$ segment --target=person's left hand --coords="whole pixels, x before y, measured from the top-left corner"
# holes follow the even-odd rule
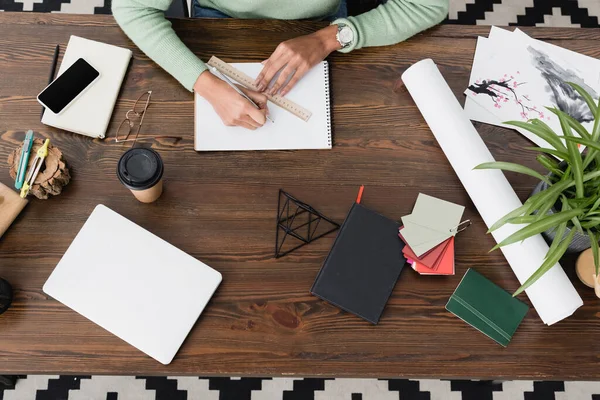
[[[259,91],[272,95],[279,93],[283,96],[287,94],[294,86],[300,78],[306,74],[313,66],[322,61],[333,51],[341,47],[336,38],[337,30],[337,25],[331,25],[314,33],[296,38],[280,43],[271,56],[263,62],[263,68],[253,84],[258,87]],[[279,70],[282,70],[277,79],[270,88],[269,85]]]

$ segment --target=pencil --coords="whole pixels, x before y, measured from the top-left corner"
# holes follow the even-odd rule
[[[214,66],[210,66],[210,70],[214,73],[222,80],[228,84],[231,87],[239,94],[250,102],[256,109],[260,109],[259,105],[257,104],[248,96],[241,90],[225,75],[215,67]],[[274,123],[274,120],[267,114],[265,118],[273,123]]]
[[[56,69],[59,52],[59,45],[56,45],[53,57],[53,59],[49,76],[48,81],[48,85],[53,81]],[[42,119],[45,109],[43,106],[42,109],[40,116],[40,119]]]

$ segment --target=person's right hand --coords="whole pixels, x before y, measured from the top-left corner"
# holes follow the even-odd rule
[[[238,93],[224,81],[215,76],[209,71],[201,73],[194,86],[194,91],[204,98],[210,103],[225,125],[230,126],[240,126],[249,129],[254,130],[264,125],[268,113],[267,104],[267,97],[260,93],[241,87],[239,88],[258,105],[259,109],[255,108],[250,102]]]

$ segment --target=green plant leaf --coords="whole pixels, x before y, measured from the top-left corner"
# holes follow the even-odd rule
[[[597,122],[600,118],[600,96],[598,99],[597,108],[596,106],[596,111],[594,114],[594,118]],[[597,137],[595,138],[598,139],[600,138],[600,132],[596,134],[598,135],[596,136],[595,136],[592,134],[593,137]]]
[[[566,251],[575,234],[575,230],[571,230],[571,231],[563,241],[554,249],[552,253],[549,252],[546,258],[542,264],[526,281],[513,295],[513,297],[518,295],[528,288],[534,283],[558,262],[563,255]]]
[[[561,193],[562,204],[563,206],[563,211],[571,210],[572,209],[571,205],[569,201],[565,195]],[[575,217],[571,219],[571,220],[575,228],[582,234],[584,233],[580,222],[577,217]],[[581,207],[578,208],[583,209],[586,207],[583,204]]]
[[[596,216],[592,217],[589,217],[585,218],[584,222],[581,223],[583,229],[591,229],[596,228],[600,226],[600,217],[594,217]]]
[[[594,120],[595,118],[593,129],[591,135],[591,140],[596,141],[600,140],[600,98],[598,101],[598,105],[594,114]]]
[[[539,220],[545,216],[548,212],[554,205],[558,199],[558,195],[555,196],[545,201],[543,205],[537,210],[536,209],[535,220]]]
[[[562,112],[567,120],[570,126],[578,133],[580,137],[588,139],[590,139],[593,137],[591,135],[580,122],[575,119],[568,114],[554,108],[548,107],[546,107],[547,109],[558,116],[557,112]]]
[[[556,199],[555,197],[568,188],[575,185],[574,181],[570,178],[559,181],[552,185],[547,189],[532,196],[524,203],[529,206],[527,210],[524,214],[527,215],[532,213],[542,208],[544,208],[544,204],[547,204],[548,201],[553,201],[550,206],[553,206]]]
[[[512,211],[505,215],[492,225],[486,233],[490,233],[498,229],[503,226],[511,219],[522,215],[527,209],[529,205],[527,204],[526,204]]]
[[[528,122],[537,126],[539,126],[546,130],[546,131],[554,133],[553,129],[542,120],[538,118],[532,118],[534,119],[530,119],[526,122]]]
[[[570,162],[570,158],[568,154],[564,152],[554,149],[538,147],[527,147],[526,149],[551,155],[559,159],[564,160],[568,162]]]
[[[554,251],[558,246],[561,242],[566,230],[567,226],[567,222],[564,222],[559,225],[558,226],[553,240],[549,250],[546,255],[545,259],[548,258],[548,255],[553,253]]]
[[[571,220],[574,226],[577,230],[578,231],[582,234],[584,234],[583,227],[582,229],[581,223],[577,217],[575,217]]]
[[[569,205],[573,208],[577,208],[586,209],[590,207],[594,202],[596,198],[596,196],[592,196],[588,197],[585,197],[581,199],[574,199],[572,198],[567,200]],[[560,194],[564,196],[564,193]],[[566,198],[566,194],[564,197]]]
[[[474,169],[480,170],[485,169],[499,169],[507,171],[515,172],[531,176],[543,181],[551,185],[552,183],[548,178],[542,175],[536,171],[532,169],[515,163],[503,162],[488,162],[477,165]]]
[[[556,230],[555,233],[555,237],[551,245],[549,250],[546,255],[544,259],[546,259],[548,255],[552,253],[555,248],[559,245],[565,233],[567,226],[567,222],[564,222],[559,225],[558,225]],[[566,202],[562,202],[561,207],[561,211],[567,211],[569,206]]]
[[[535,118],[537,119],[531,119],[527,121],[529,123],[544,130],[548,136],[549,134],[550,136],[551,137],[558,136],[556,132],[542,120]],[[549,107],[544,107],[547,108]]]
[[[562,136],[558,136],[562,139],[564,139],[568,142],[572,142],[584,145],[589,148],[591,148],[595,150],[600,150],[600,143],[596,141],[572,136],[568,137]]]
[[[536,156],[536,160],[545,168],[550,172],[559,177],[562,177],[564,174],[562,170],[558,167],[558,163],[553,159],[543,154],[540,154]]]
[[[578,147],[575,142],[567,141],[567,147],[571,160],[570,164],[572,168],[573,177],[575,181],[576,191],[576,197],[581,199],[584,195],[583,178],[583,164],[581,156]],[[572,131],[567,121],[562,113],[558,113],[559,120],[565,137],[573,137]]]
[[[513,224],[528,224],[536,221],[537,216],[532,215],[530,216],[521,216],[513,218],[508,221],[508,223]]]
[[[574,217],[582,214],[585,210],[579,209],[563,211],[547,216],[546,216],[538,221],[534,222],[514,233],[496,245],[490,252],[507,245],[524,240],[534,235],[538,234],[558,225],[562,223],[570,220]]]
[[[504,124],[516,126],[529,131],[547,142],[551,145],[557,150],[567,153],[567,149],[563,143],[559,138],[557,134],[550,129],[549,130],[539,125],[524,122],[520,121],[505,121]]]
[[[574,88],[582,97],[584,99],[588,106],[592,114],[592,115],[596,115],[597,111],[597,107],[593,99],[590,94],[586,92],[583,88],[575,83],[571,82],[567,82],[570,86]]]
[[[586,182],[590,180],[595,179],[600,177],[600,170],[596,170],[598,171],[591,172],[586,174],[584,174],[583,179],[584,182]]]
[[[592,250],[595,268],[596,277],[598,275],[600,267],[599,260],[599,252],[598,237],[590,230],[587,231],[587,232],[590,239],[590,243]]]
[[[550,111],[559,117],[559,112],[566,119],[571,127],[577,132],[580,137],[588,140],[597,141],[598,137],[594,139],[592,134],[587,131],[580,122],[575,119],[568,114],[555,108],[545,107]],[[583,169],[587,168],[589,165],[595,158],[598,152],[593,149],[589,149],[585,156],[583,164]],[[594,124],[594,132],[600,135],[600,131],[595,130],[599,128]],[[598,120],[596,117],[596,121]]]
[[[600,150],[600,143],[597,141],[582,138],[572,137],[568,137],[560,136],[560,138],[564,139],[568,142],[574,142],[585,146],[589,149],[585,160],[584,167],[586,167],[593,161],[594,157],[597,157]],[[590,152],[592,154],[590,157]]]
[[[594,213],[600,206],[600,197],[598,197],[598,198],[594,203],[590,209],[587,213],[586,216],[588,216]]]
[[[538,210],[549,210],[554,204],[559,194],[570,187],[574,186],[575,184],[571,178],[565,177],[564,179],[552,185],[547,189],[536,194],[527,199],[524,205],[506,214],[490,227],[487,233],[490,233],[505,225],[510,219],[523,215],[528,215]],[[592,173],[585,174],[583,180],[585,182],[600,176],[600,171],[596,171]]]
[[[598,104],[594,118],[595,119],[590,139],[591,140],[597,143],[600,138],[600,98]],[[584,168],[588,166],[594,159],[598,158],[598,150],[594,149],[588,149],[584,162]]]
[[[597,156],[598,155],[598,151],[594,149],[590,148],[588,148],[586,153],[585,156],[583,166],[584,170],[586,169]]]

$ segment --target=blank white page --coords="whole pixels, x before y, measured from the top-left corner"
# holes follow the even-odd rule
[[[231,127],[225,126],[210,104],[199,95],[195,94],[195,147],[197,151],[283,150],[306,149],[332,149],[331,133],[328,66],[327,62],[322,62],[310,70],[285,97],[311,111],[312,115],[308,122],[301,119],[270,102],[268,104],[270,115],[275,122],[267,121],[264,126],[254,131],[239,127]],[[232,66],[254,78],[259,74],[262,68],[262,63],[231,63]]]

